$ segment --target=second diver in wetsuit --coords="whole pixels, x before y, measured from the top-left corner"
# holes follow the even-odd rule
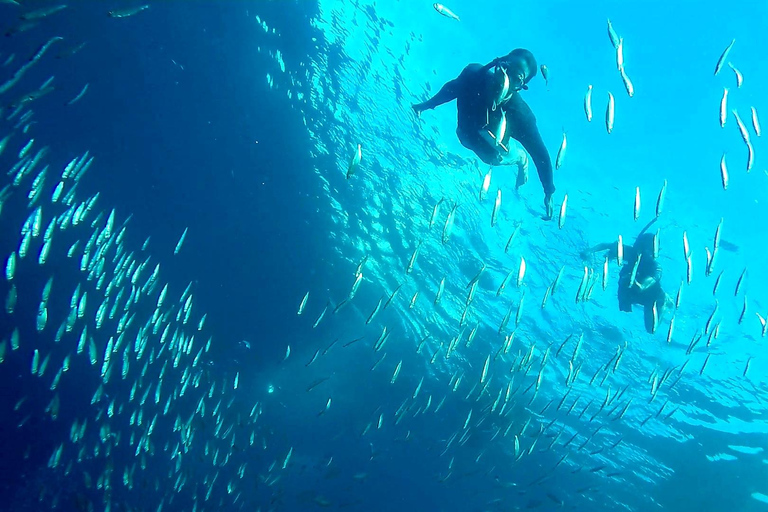
[[[479,64],[468,64],[457,78],[446,83],[437,94],[425,102],[413,105],[413,109],[417,114],[456,99],[458,113],[457,134],[462,145],[476,153],[479,158],[488,165],[504,165],[509,139],[512,138],[519,142],[532,158],[544,190],[544,203],[547,218],[551,218],[553,213],[552,196],[555,190],[550,156],[539,132],[533,112],[518,92],[528,88],[527,83],[537,74],[537,63],[532,53],[524,49],[515,49],[506,56],[495,59],[484,66]]]
[[[654,253],[654,235],[645,232],[653,223],[655,219],[645,226],[631,246],[623,245],[623,265],[620,271],[617,295],[620,312],[632,312],[632,305],[642,305],[644,309],[644,323],[647,333],[654,333],[666,308],[671,304],[671,300],[663,290],[661,285],[662,269]],[[607,251],[606,257],[613,259],[618,258],[618,244],[615,242],[599,244],[584,251],[580,254],[584,260],[594,253]]]

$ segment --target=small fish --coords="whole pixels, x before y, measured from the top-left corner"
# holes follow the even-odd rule
[[[741,137],[745,144],[749,144],[750,140],[749,133],[746,127],[742,121],[736,109],[733,109],[732,112],[733,115],[736,120],[737,124]]]
[[[330,379],[328,378],[330,377],[324,377],[314,381],[307,387],[306,392],[309,392],[321,384]]]
[[[747,161],[746,170],[748,173],[750,172],[754,162],[754,150],[752,145],[751,142],[746,142],[747,147],[748,151],[748,157]]]
[[[606,128],[609,135],[612,132],[614,124],[615,110],[615,102],[614,97],[611,92],[608,92],[608,103],[606,111]]]
[[[435,205],[433,208],[432,214],[431,214],[429,222],[429,228],[431,229],[434,224],[436,219],[439,212],[439,209],[445,198],[441,198]]]
[[[664,182],[658,196],[657,200],[655,214],[658,219],[662,211],[666,192],[667,184],[667,180],[664,180]]]
[[[740,88],[743,82],[743,76],[741,72],[734,66],[729,62],[728,61],[728,66],[733,70],[735,75],[737,84],[737,88]]]
[[[34,139],[30,139],[25,146],[23,146],[19,152],[18,157],[19,159],[23,159],[29,152],[31,148],[34,143]]]
[[[742,310],[738,321],[739,326],[742,323],[746,316],[748,309],[748,304],[747,297],[745,294],[744,298]]]
[[[506,285],[512,274],[511,270],[503,280],[497,291],[496,296],[500,296],[503,292],[506,286]]]
[[[722,187],[724,191],[727,190],[729,179],[727,167],[725,157],[725,153],[722,154],[720,165],[720,170]]]
[[[724,218],[721,218],[716,228],[716,229],[713,242],[713,251],[717,251],[720,245],[721,233],[721,231],[723,223]]]
[[[71,105],[79,101],[84,96],[88,89],[89,85],[87,82],[85,85],[77,95],[72,99],[65,104],[67,105]]]
[[[548,69],[546,65],[542,64],[540,67],[541,74],[545,81],[545,86],[548,86]]]
[[[38,349],[35,349],[34,351],[32,360],[31,365],[31,374],[35,376],[38,372],[39,364],[39,359],[40,355]]]
[[[304,365],[307,367],[308,367],[314,363],[317,359],[320,353],[320,349],[318,349],[314,354],[312,358],[309,362]]]
[[[479,201],[483,201],[487,195],[490,186],[491,180],[492,168],[490,168],[487,173],[484,177],[479,196]]]
[[[486,267],[485,263],[481,263],[481,267],[475,276],[471,279],[466,288],[470,288],[478,282]]]
[[[623,37],[619,37],[618,43],[615,48],[616,48],[616,58],[617,70],[621,71],[624,67],[623,44]]]
[[[605,257],[603,269],[602,284],[602,288],[604,291],[607,289],[608,277],[608,271],[609,261],[608,257]]]
[[[716,296],[717,291],[719,287],[724,271],[723,272],[722,270],[716,279],[713,289],[713,296]]]
[[[70,57],[74,55],[84,48],[86,44],[85,42],[78,44],[59,53],[55,58],[60,59]]]
[[[582,293],[585,289],[588,281],[589,273],[589,269],[585,265],[583,276],[577,291],[575,302],[578,303],[582,295]]]
[[[188,230],[188,228],[185,228],[185,229],[176,245],[174,250],[174,254],[178,254],[180,251],[185,240]]]
[[[670,344],[673,336],[675,318],[674,315],[670,321],[670,325],[668,331],[666,340],[668,344]]]
[[[556,161],[556,170],[558,170],[562,167],[566,152],[567,143],[566,134],[563,130],[563,136],[562,141],[557,154]]]
[[[558,219],[558,229],[562,229],[565,223],[566,217],[568,195],[565,193],[563,201],[561,205],[560,212]]]
[[[480,380],[480,384],[484,384],[486,380],[488,372],[490,360],[490,355],[488,355],[484,363],[484,365],[482,371]]]
[[[21,15],[19,18],[25,21],[31,21],[43,18],[65,9],[68,6],[64,5],[56,6],[38,9]]]
[[[508,94],[510,87],[510,82],[509,77],[505,68],[503,67],[497,67],[495,71],[497,73],[501,72],[502,80],[502,87],[493,101],[491,111],[495,112],[497,108],[503,100]],[[488,118],[491,112],[486,111],[487,117]],[[504,128],[506,131],[506,126]],[[486,123],[489,124],[489,121]]]
[[[715,318],[719,310],[719,304],[718,300],[715,300],[715,306],[705,325],[704,334],[709,334],[710,331],[713,325],[714,318]]]
[[[439,304],[445,287],[445,277],[443,277],[440,283],[434,300],[434,304],[437,305]]]
[[[523,307],[525,295],[525,292],[523,292],[518,305],[515,318],[515,327],[519,326],[522,316]],[[514,333],[514,331],[512,335],[513,337]]]
[[[391,303],[398,293],[401,287],[402,287],[402,283],[395,288],[395,289],[389,297],[382,309],[382,310],[387,309],[387,308]]]
[[[354,273],[355,277],[356,277],[361,274],[368,259],[368,255],[366,254],[362,259],[359,264],[358,264]]]
[[[434,3],[433,6],[436,11],[440,14],[451,19],[458,21],[461,19],[449,9],[443,5],[439,3]]]
[[[613,28],[610,19],[608,19],[607,22],[607,27],[609,38],[611,43],[614,48],[617,48],[620,40],[619,37]]]
[[[504,149],[505,152],[509,150],[503,145],[503,142],[506,134],[507,126],[506,114],[502,109],[500,118],[498,123],[495,128],[491,133],[495,141],[496,145]]]
[[[735,42],[735,39],[733,39],[723,52],[717,62],[714,72],[715,76],[721,71],[722,67],[728,56],[728,55],[732,48]]]
[[[455,214],[458,207],[458,203],[455,203],[448,215],[445,222],[442,235],[442,243],[446,244],[448,241],[454,225],[455,219]]]
[[[383,295],[379,300],[377,304],[374,309],[369,316],[366,321],[366,325],[370,324],[381,309],[384,297]]]
[[[497,194],[494,206],[492,212],[491,223],[491,227],[495,226],[497,219],[498,212],[501,206],[502,194],[501,188],[498,188]]]
[[[541,305],[541,309],[544,309],[551,293],[552,285],[548,286],[543,297]]]
[[[640,253],[634,263],[632,271],[630,277],[628,287],[631,288],[636,284],[636,279],[637,273],[642,256],[642,253]]]
[[[629,97],[633,97],[634,93],[634,87],[623,66],[620,69],[621,78],[624,84]]]
[[[552,283],[551,287],[552,289],[551,294],[554,295],[556,291],[557,287],[557,283],[558,284],[564,270],[564,267],[561,267],[558,272],[558,273]]]
[[[355,282],[354,282],[346,300],[350,301],[354,298],[361,283],[363,278],[363,276],[362,272],[357,275]]]
[[[768,328],[768,323],[767,323],[765,318],[761,316],[757,311],[756,313],[755,313],[759,320],[761,324],[762,337],[766,337],[766,332]]]
[[[9,256],[6,263],[6,278],[8,281],[12,281],[15,275],[17,260],[16,252],[12,252]]]
[[[623,240],[622,234],[618,236],[617,247],[617,262],[620,268],[623,264],[623,257],[624,253]]]
[[[390,383],[393,384],[396,382],[397,378],[398,377],[401,370],[402,364],[402,359],[397,365],[395,369],[392,377]]]
[[[592,118],[592,92],[593,86],[588,84],[588,89],[585,95],[584,100],[584,109],[586,117],[588,122],[591,122]]]
[[[138,7],[115,10],[108,11],[108,16],[114,18],[123,18],[132,16],[149,8],[149,5],[143,5]]]
[[[720,104],[720,113],[719,117],[721,129],[725,126],[727,119],[727,102],[729,91],[727,87],[723,89],[723,93]]]
[[[521,256],[518,272],[516,284],[519,289],[522,285],[523,281],[526,271],[526,263],[524,257]]]
[[[509,248],[510,248],[512,243],[520,229],[520,224],[517,224],[513,232],[510,236],[505,246],[504,252],[508,254]]]
[[[634,215],[634,220],[637,221],[639,217],[641,203],[640,196],[640,188],[636,186],[636,192],[634,202],[634,210],[633,217]]]
[[[309,292],[307,292],[301,301],[297,314],[297,315],[301,315],[304,311],[308,300],[309,294]]]
[[[745,267],[740,276],[737,282],[734,293],[734,296],[738,296],[739,293],[742,286],[747,273],[747,268]]]
[[[711,355],[711,353],[708,353],[703,364],[701,369],[699,373],[699,375],[703,375],[704,371],[709,360]]]
[[[361,162],[362,157],[361,144],[357,144],[357,148],[350,161],[347,171],[346,175],[346,179],[348,179],[356,173],[359,166]]]
[[[406,274],[410,274],[412,272],[422,244],[422,241],[419,241],[414,250],[408,264],[406,268]]]
[[[313,325],[313,329],[316,328],[323,319],[327,311],[330,304],[330,301],[326,303],[326,305],[320,314],[317,318]]]
[[[757,137],[761,137],[761,130],[760,125],[755,107],[751,107],[751,113],[753,128]]]

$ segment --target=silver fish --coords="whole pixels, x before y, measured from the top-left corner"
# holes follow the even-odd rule
[[[728,55],[732,48],[735,42],[735,39],[733,39],[723,52],[717,62],[714,72],[715,76],[721,71],[722,67],[728,56]]]

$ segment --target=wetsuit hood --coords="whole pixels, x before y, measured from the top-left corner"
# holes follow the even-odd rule
[[[519,48],[510,52],[504,60],[511,80],[514,84],[518,76],[523,75],[523,80],[522,88],[527,90],[527,84],[537,73],[538,66],[535,58],[529,50]]]
[[[634,244],[634,247],[638,254],[642,254],[645,258],[653,257],[653,243],[654,235],[649,233],[644,233],[638,236]]]

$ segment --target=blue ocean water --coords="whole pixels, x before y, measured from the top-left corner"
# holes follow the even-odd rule
[[[766,510],[763,411],[766,363],[761,319],[768,313],[763,235],[768,178],[750,108],[763,113],[761,86],[768,78],[760,49],[767,8],[759,4],[708,5],[461,2],[447,5],[462,21],[442,17],[429,2],[156,2],[128,17],[107,15],[141,3],[79,2],[43,15],[61,2],[0,3],[3,39],[0,51],[1,165],[0,253],[3,264],[21,248],[23,227],[40,206],[42,228],[0,287],[6,308],[0,313],[0,460],[1,510],[692,510]],[[478,200],[487,167],[457,141],[455,102],[415,117],[410,104],[424,101],[471,62],[485,63],[518,47],[528,48],[549,71],[547,85],[538,74],[524,92],[554,161],[565,131],[568,144],[563,166],[555,172],[555,220],[543,221],[542,189],[531,164],[529,183],[515,191],[515,171],[495,167],[487,199]],[[681,305],[662,316],[656,334],[645,333],[642,310],[618,312],[618,266],[613,260],[602,290],[603,258],[579,256],[589,246],[622,238],[628,245],[655,214],[656,198],[666,179],[666,198],[657,222],[663,289]],[[608,18],[623,39],[624,67],[635,87],[632,98],[626,93],[606,27]],[[749,171],[733,108],[748,128],[756,159]],[[594,290],[588,300],[575,301],[585,268],[594,270]],[[742,85],[728,64],[713,77],[719,55],[735,39],[727,60],[744,75]],[[615,98],[615,126],[609,135],[603,123],[609,91]],[[46,325],[38,329],[43,289],[51,282]],[[721,239],[710,276],[704,272],[722,218]],[[358,143],[363,157],[355,176],[344,176]],[[593,120],[587,122],[582,101],[592,84]],[[61,178],[70,161],[80,170],[94,157],[83,176]],[[453,230],[443,244],[444,226],[452,206],[457,205]],[[39,198],[29,200],[33,182],[46,165]],[[727,191],[721,185],[720,160],[724,153],[730,177]],[[474,298],[467,308],[468,284],[482,267]],[[729,89],[725,125],[718,123],[724,87]],[[495,226],[490,221],[497,189],[503,198]],[[562,268],[558,287],[542,309],[542,299]],[[559,230],[557,215],[567,193],[567,220]],[[349,296],[362,260],[362,276],[353,298],[333,312]],[[50,224],[50,255],[38,260]],[[528,267],[520,286],[515,285],[522,256]],[[446,286],[439,305],[433,300],[443,277]],[[638,220],[632,212],[638,186],[641,198]],[[99,322],[99,306],[117,313]],[[690,243],[690,284],[683,232]],[[514,274],[501,295],[496,290],[509,272]],[[419,251],[412,273],[405,270],[417,246]],[[367,318],[398,289],[388,307]],[[51,197],[60,180],[64,191],[57,201]],[[84,221],[71,225],[81,204]],[[433,227],[429,217],[442,199]]]

